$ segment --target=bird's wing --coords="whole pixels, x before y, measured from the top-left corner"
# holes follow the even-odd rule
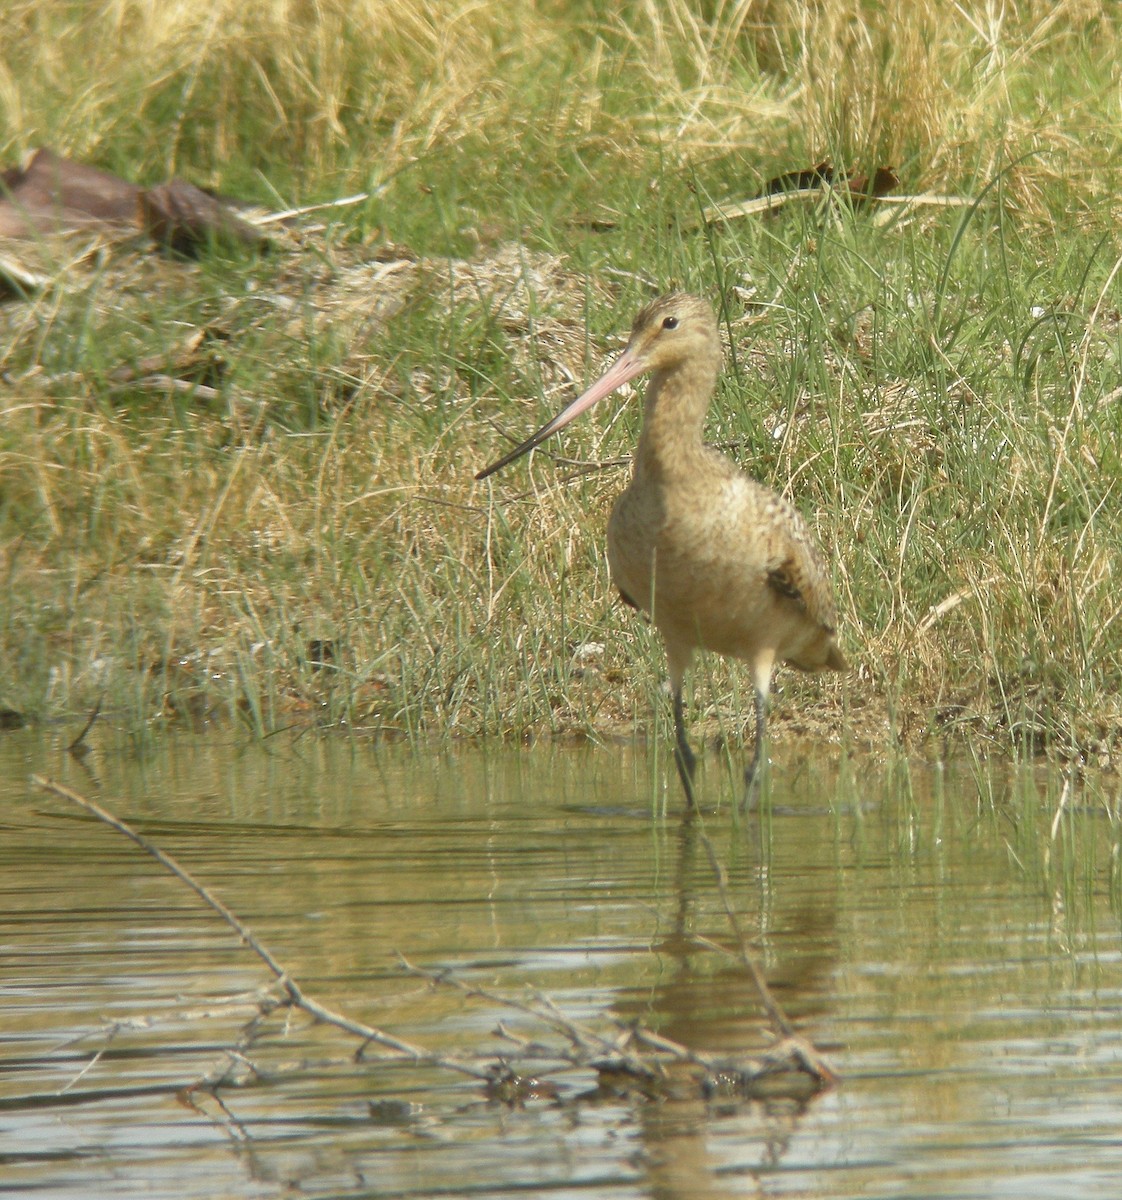
[[[781,506],[781,520],[776,522],[766,564],[766,582],[776,593],[796,603],[821,627],[831,633],[836,630],[837,618],[832,589],[826,567],[809,528],[799,513],[783,499],[773,495],[769,502]]]

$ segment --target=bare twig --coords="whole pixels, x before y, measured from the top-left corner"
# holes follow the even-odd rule
[[[468,996],[520,1012],[550,1026],[564,1035],[573,1046],[575,1053],[559,1048],[550,1048],[550,1053],[577,1065],[584,1065],[598,1055],[608,1055],[620,1060],[627,1070],[637,1075],[651,1076],[657,1073],[648,1062],[588,1027],[563,1015],[548,998],[538,995],[530,1002],[499,994],[466,982],[446,971],[432,971],[415,965],[399,954],[399,961],[409,973],[425,978],[434,984],[452,987]],[[510,1040],[518,1040],[504,1027],[501,1034]]]
[[[936,624],[939,620],[964,602],[972,598],[980,598],[981,590],[993,584],[997,579],[997,575],[991,574],[971,585],[950,594],[938,603],[929,607],[923,617],[918,620],[912,632],[913,637],[919,636]]]
[[[702,213],[702,219],[705,224],[728,221],[744,217],[771,213],[794,201],[814,201],[831,194],[834,189],[830,185],[810,188],[798,188],[757,197],[742,201],[717,203],[706,207]],[[922,194],[875,197],[878,205],[890,205],[898,208],[930,206],[948,208],[966,207],[973,202],[973,198],[929,193]]]
[[[747,971],[757,991],[764,1009],[780,1041],[778,1051],[795,1053],[805,1066],[823,1082],[830,1085],[836,1084],[839,1077],[811,1044],[800,1036],[769,988],[765,977],[750,951],[729,896],[726,873],[707,835],[699,829],[699,836],[708,856],[726,916],[737,942],[737,952],[735,956]]]
[[[201,401],[215,401],[221,397],[221,392],[216,388],[191,380],[178,378],[162,373],[157,373],[129,381],[111,385],[109,390],[113,392],[128,391],[138,391],[151,392],[159,394],[176,393],[192,396]]]
[[[647,1081],[665,1079],[667,1063],[678,1063],[701,1069],[701,1087],[711,1087],[730,1075],[749,1085],[758,1076],[797,1066],[799,1070],[828,1085],[837,1079],[812,1047],[794,1034],[792,1026],[770,992],[747,947],[728,896],[725,875],[707,838],[701,833],[740,952],[734,956],[748,969],[777,1035],[777,1043],[758,1059],[730,1064],[692,1050],[641,1026],[615,1021],[611,1037],[563,1014],[549,997],[536,992],[529,1001],[501,995],[456,978],[451,972],[425,970],[400,957],[404,969],[437,985],[450,986],[469,996],[522,1013],[563,1035],[569,1045],[547,1046],[499,1025],[498,1034],[517,1047],[524,1057],[547,1057],[583,1067],[608,1067]],[[127,837],[183,883],[228,924],[274,975],[274,985],[258,994],[255,1012],[236,1043],[225,1051],[226,1066],[217,1076],[198,1080],[192,1087],[214,1091],[232,1079],[231,1069],[237,1065],[255,1075],[256,1069],[246,1055],[266,1019],[279,1007],[294,1008],[363,1040],[356,1059],[370,1042],[385,1049],[389,1059],[402,1058],[463,1074],[494,1087],[498,1078],[517,1076],[503,1059],[438,1055],[328,1008],[304,992],[276,957],[222,901],[170,856],[114,814],[66,786],[36,775],[31,778],[34,785],[82,808]],[[97,1061],[97,1056],[70,1085],[77,1082]]]
[[[104,1043],[85,1064],[59,1091],[60,1095],[64,1094],[76,1086],[88,1072],[92,1070],[100,1060],[112,1041],[116,1030],[112,1030]]]
[[[699,836],[708,856],[726,916],[737,942],[738,952],[736,956],[746,969],[758,993],[766,1014],[777,1032],[784,1037],[794,1036],[795,1030],[782,1008],[771,993],[763,973],[750,952],[728,893],[726,873],[718,858],[710,840],[703,830],[698,830]]]
[[[487,1070],[461,1059],[437,1055],[330,1009],[306,994],[276,958],[241,920],[220,900],[175,860],[122,820],[99,805],[69,788],[35,774],[31,779],[34,785],[82,808],[127,837],[186,885],[235,931],[243,943],[265,963],[285,992],[289,1002],[318,1020],[418,1062],[425,1062],[477,1078],[488,1079]]]
[[[612,1039],[560,1013],[550,998],[539,994],[529,1001],[509,997],[461,980],[447,971],[432,971],[415,966],[399,954],[403,967],[411,973],[430,980],[435,986],[451,986],[466,995],[521,1012],[560,1031],[570,1043],[570,1047],[547,1045],[522,1035],[499,1022],[495,1034],[517,1047],[523,1057],[548,1057],[582,1067],[612,1065],[639,1080],[662,1080],[669,1062],[701,1069],[703,1085],[731,1073],[746,1080],[781,1069],[799,1069],[825,1085],[834,1083],[837,1077],[805,1041],[794,1034],[781,1037],[764,1055],[731,1063],[689,1048],[640,1025],[616,1022],[616,1036]],[[641,1056],[630,1048],[632,1042],[654,1053]],[[730,953],[714,943],[711,948]]]
[[[260,226],[290,221],[296,218],[327,210],[353,206],[364,202],[385,191],[383,186],[372,192],[364,192],[334,200],[293,208],[278,212],[271,212],[260,214],[242,214],[249,223]]]
[[[246,925],[212,893],[177,862],[125,822],[101,806],[67,787],[39,775],[32,775],[34,785],[82,808],[127,837],[184,883],[209,906],[237,933],[239,937],[269,968],[277,979],[283,983],[288,979],[286,971]]]
[[[78,757],[89,749],[84,744],[86,738],[98,717],[104,696],[104,691],[98,698],[93,709],[81,731],[67,747],[67,752]]]

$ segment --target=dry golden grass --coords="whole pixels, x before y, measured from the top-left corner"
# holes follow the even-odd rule
[[[1056,78],[1095,62],[1106,80],[1119,54],[1119,28],[1112,5],[1091,0],[1012,5],[944,0],[697,3],[693,0],[640,1],[622,6],[523,3],[515,20],[499,0],[437,1],[328,0],[247,5],[221,0],[202,4],[136,0],[77,7],[57,0],[13,0],[0,15],[0,154],[8,160],[40,143],[112,164],[132,161],[146,174],[194,173],[217,183],[282,175],[284,185],[305,192],[388,181],[417,162],[464,146],[518,159],[522,142],[547,126],[584,154],[646,159],[655,145],[670,163],[698,166],[714,156],[744,153],[757,160],[832,157],[849,165],[902,165],[913,190],[960,190],[964,179],[985,179],[1014,158],[1034,152],[1009,183],[1027,208],[1038,215],[1054,177],[1089,187],[1118,116],[1118,91]]]

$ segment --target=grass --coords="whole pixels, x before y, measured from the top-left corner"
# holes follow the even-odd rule
[[[1117,65],[1122,21],[1108,4],[787,3],[527,4],[514,24],[501,4],[190,4],[15,2],[0,12],[0,162],[42,143],[149,184],[173,173],[278,207],[368,190],[372,199],[328,229],[261,260],[167,261],[125,244],[20,246],[58,279],[43,295],[0,305],[0,570],[0,707],[37,719],[72,718],[97,702],[138,734],[166,720],[240,720],[259,735],[307,720],[417,737],[641,734],[661,715],[658,640],[613,601],[603,554],[603,529],[639,425],[635,405],[587,421],[487,486],[471,474],[556,409],[609,355],[653,287],[684,286],[722,300],[730,352],[708,428],[751,473],[790,494],[818,532],[835,572],[850,679],[781,679],[776,727],[876,743],[969,737],[1117,765],[1122,744],[1122,609],[1112,577],[1122,549],[1117,510],[1122,434]],[[807,203],[705,229],[703,207],[754,195],[770,176],[826,159],[857,170],[892,164],[905,192],[971,197],[975,206],[890,210]],[[212,393],[167,392],[119,382],[117,367],[176,350],[202,328]],[[749,691],[737,668],[713,661],[696,674],[695,695],[709,730],[738,732]]]

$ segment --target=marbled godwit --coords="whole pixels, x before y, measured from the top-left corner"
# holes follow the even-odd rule
[[[615,504],[608,523],[608,556],[612,578],[627,603],[648,613],[665,641],[673,700],[677,766],[689,805],[693,805],[695,758],[688,741],[684,720],[683,681],[696,649],[707,650],[745,660],[751,668],[755,692],[756,737],[752,758],[745,772],[746,800],[757,779],[766,732],[767,701],[776,662],[786,662],[804,671],[843,670],[848,666],[835,640],[836,611],[825,566],[805,521],[785,499],[738,470],[726,457],[702,443],[703,424],[722,360],[717,318],[706,300],[673,292],[654,301],[637,314],[626,349],[600,379],[525,442],[475,477],[483,479],[532,449],[629,380],[649,371],[643,422],[630,483]]]

